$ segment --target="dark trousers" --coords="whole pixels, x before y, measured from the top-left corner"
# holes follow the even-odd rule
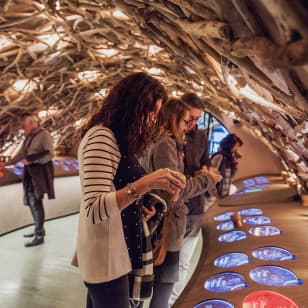
[[[129,289],[128,276],[126,275],[111,281],[100,283],[89,283],[85,282],[86,287],[88,288],[87,299],[87,303],[86,308],[129,308]]]
[[[150,308],[168,308],[169,306],[168,302],[171,295],[174,284],[178,279],[179,269],[179,252],[170,252],[168,251],[164,262],[159,266],[154,266],[154,279],[153,294],[150,305]]]
[[[34,191],[30,189],[27,193],[29,202],[29,205],[33,219],[35,227],[34,234],[35,232],[35,236],[44,236],[45,234],[44,226],[45,214],[42,198],[37,198],[33,192]]]

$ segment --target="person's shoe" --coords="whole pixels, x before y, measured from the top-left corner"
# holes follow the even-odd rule
[[[25,247],[31,247],[39,245],[44,243],[44,237],[42,236],[35,236],[33,239],[26,243],[25,242]]]
[[[36,235],[35,232],[30,232],[32,233],[27,233],[22,236],[26,237],[34,237]],[[37,234],[37,236],[45,236],[45,230],[43,230],[42,234]]]

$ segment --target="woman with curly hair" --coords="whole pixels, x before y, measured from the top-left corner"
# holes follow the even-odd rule
[[[167,96],[164,88],[157,80],[143,73],[134,73],[124,78],[111,89],[101,108],[88,122],[78,152],[82,197],[80,211],[77,246],[77,257],[82,277],[88,290],[87,299],[87,308],[99,308],[103,307],[112,308],[129,308],[129,298],[141,299],[142,295],[136,293],[142,286],[135,287],[136,282],[132,273],[141,272],[147,274],[151,279],[151,269],[143,265],[151,262],[152,253],[143,254],[144,238],[144,220],[153,215],[154,209],[147,210],[142,207],[142,196],[154,189],[164,190],[171,195],[175,193],[177,187],[183,188],[186,184],[182,174],[165,168],[146,175],[137,160],[151,139],[155,127],[156,117]],[[143,259],[144,255],[148,257],[147,261]]]

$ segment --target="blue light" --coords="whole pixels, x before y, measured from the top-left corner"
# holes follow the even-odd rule
[[[230,216],[235,213],[233,212],[225,212],[223,213],[218,215],[214,217],[214,220],[217,221],[223,221],[230,220]]]
[[[242,215],[248,216],[251,215],[262,215],[263,213],[264,212],[260,209],[254,208],[247,208],[249,209],[244,209],[239,211],[239,214]]]
[[[79,170],[79,166],[78,161],[76,158],[73,162],[73,167],[77,170]]]
[[[271,219],[267,217],[263,216],[249,216],[245,218],[244,217],[243,222],[246,224],[264,224],[271,223]]]
[[[216,229],[218,230],[225,231],[233,230],[234,229],[234,225],[232,221],[230,220],[226,220],[228,221],[225,221],[217,225]]]
[[[282,233],[278,228],[271,226],[258,226],[249,229],[249,233],[256,236],[270,236],[279,235]]]
[[[250,271],[249,275],[252,280],[260,284],[268,286],[294,286],[298,285],[303,284],[303,280],[297,278],[297,276],[291,271],[285,268],[279,266],[265,265],[267,266],[262,266],[254,269]]]
[[[268,184],[270,182],[269,178],[262,176],[257,177],[255,179],[257,184]]]
[[[24,164],[21,160],[20,162],[17,162],[12,169],[12,172],[17,175],[22,175],[24,171]]]
[[[238,290],[247,287],[248,284],[245,281],[243,276],[237,273],[233,272],[224,272],[212,276],[207,280],[205,281],[204,288],[210,291],[219,293],[224,292],[228,292]]]
[[[261,260],[272,261],[280,261],[296,259],[296,256],[292,255],[291,252],[283,248],[272,246],[264,246],[266,247],[261,247],[252,251],[252,255],[256,258]]]
[[[221,256],[215,259],[214,264],[216,266],[222,268],[226,268],[235,267],[243,265],[250,263],[250,261],[247,255],[243,253],[228,253],[226,254]]]
[[[60,160],[56,159],[54,160],[53,161],[54,166],[59,167],[61,166],[61,164]]]
[[[218,241],[221,242],[232,242],[242,240],[246,238],[247,238],[247,236],[245,232],[241,231],[232,231],[228,232],[219,236]]]
[[[234,308],[234,306],[230,303],[224,300],[218,299],[210,299],[199,303],[200,304],[195,305],[194,308]]]

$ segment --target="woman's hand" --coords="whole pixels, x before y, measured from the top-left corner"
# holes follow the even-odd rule
[[[143,177],[143,181],[147,181],[149,189],[159,189],[167,191],[170,195],[174,195],[177,190],[185,188],[186,184],[186,178],[182,173],[172,170],[168,168],[162,168],[164,169],[159,169]]]
[[[150,205],[152,206],[149,208],[144,207],[146,206],[142,206],[143,213],[143,217],[146,223],[151,217],[153,217],[156,213],[156,209],[154,205]]]

